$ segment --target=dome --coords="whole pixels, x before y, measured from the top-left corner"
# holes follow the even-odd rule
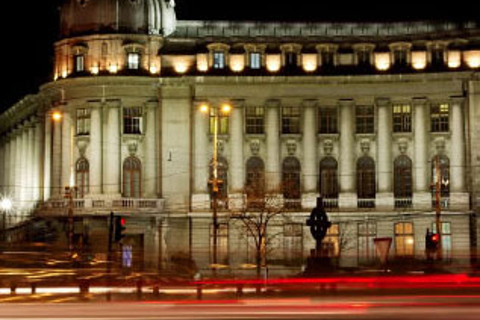
[[[60,34],[61,38],[93,34],[108,33],[143,34],[168,36],[175,31],[176,24],[175,5],[175,0],[64,0],[61,9],[61,23]]]

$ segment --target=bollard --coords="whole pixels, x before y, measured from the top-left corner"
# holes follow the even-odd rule
[[[31,293],[32,295],[36,294],[37,284],[35,283],[31,283]]]
[[[142,291],[143,283],[142,279],[138,279],[136,283],[137,293],[137,299],[140,300],[142,299]]]
[[[15,284],[11,284],[10,291],[11,289],[11,295],[15,295],[16,293],[17,285]]]
[[[243,296],[243,285],[239,285],[237,286],[237,290],[236,294],[238,298],[239,298]]]
[[[197,285],[197,300],[202,300],[203,294],[202,287],[199,283],[199,285]]]

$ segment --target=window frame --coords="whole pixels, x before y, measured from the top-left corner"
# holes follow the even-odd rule
[[[123,182],[122,184],[123,188],[122,193],[122,197],[130,199],[137,199],[142,198],[142,170],[142,163],[139,158],[134,156],[130,156],[124,160],[122,168],[123,174]],[[138,189],[136,189],[135,180],[136,177],[138,177]],[[126,193],[128,189],[130,192]],[[129,187],[127,190],[127,186]]]
[[[372,105],[357,105],[355,109],[356,133],[359,134],[375,134],[375,107]]]
[[[282,112],[282,134],[300,134],[301,132],[302,111],[300,107],[282,107],[281,114]]]
[[[338,134],[338,108],[334,107],[320,107],[317,112],[318,116],[318,134]]]
[[[81,73],[86,71],[85,66],[85,55],[83,54],[77,54],[75,55],[74,56],[74,69],[76,73]]]
[[[123,134],[128,135],[142,135],[144,130],[143,125],[143,107],[123,107]]]
[[[413,222],[398,222],[394,224],[395,257],[413,258],[415,255],[415,231]],[[409,226],[409,230],[405,230],[405,226]],[[401,233],[399,231],[401,225]],[[411,232],[405,232],[410,230],[411,228]],[[401,246],[398,245],[401,244]]]
[[[90,135],[91,129],[91,109],[89,108],[77,108],[76,111],[76,135],[79,136],[86,136]]]
[[[409,104],[394,104],[392,108],[393,132],[396,133],[412,133],[412,106]]]
[[[333,156],[328,156],[323,158],[320,162],[319,169],[319,194],[325,199],[339,199],[339,191],[338,166],[338,162]],[[328,161],[332,162],[326,165]],[[336,163],[334,168],[333,163]],[[326,190],[327,188],[327,192],[323,192]]]
[[[265,107],[245,107],[245,128],[246,134],[265,134]]]
[[[127,55],[127,69],[130,70],[140,70],[141,66],[141,54],[138,52],[128,52]],[[135,58],[135,60],[131,60],[133,59],[134,56]]]
[[[89,177],[90,171],[90,165],[88,160],[84,156],[76,161],[75,170],[75,183],[77,188],[76,191],[76,198],[82,199],[89,194],[90,188],[90,175]]]
[[[435,103],[430,106],[430,110],[431,132],[434,133],[448,133],[450,130],[450,104],[446,103]]]
[[[219,50],[215,50],[212,54],[212,68],[215,70],[224,70],[226,67],[226,55],[224,51]]]
[[[262,68],[262,54],[259,52],[254,51],[249,53],[249,65],[250,69],[254,70],[258,70]]]

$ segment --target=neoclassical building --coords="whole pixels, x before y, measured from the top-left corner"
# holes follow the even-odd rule
[[[60,38],[55,45],[55,62],[52,81],[43,85],[38,94],[28,96],[0,116],[0,194],[12,199],[15,209],[7,214],[7,226],[13,228],[31,217],[65,217],[68,203],[64,198],[65,186],[75,186],[74,212],[78,236],[101,239],[106,230],[106,218],[111,211],[129,217],[129,232],[144,254],[159,262],[165,245],[170,253],[186,247],[202,267],[210,263],[204,251],[211,247],[212,194],[211,190],[214,126],[218,118],[218,175],[222,182],[218,198],[220,215],[225,221],[223,250],[230,254],[229,264],[240,263],[249,241],[228,226],[228,213],[244,210],[259,193],[274,196],[291,218],[284,228],[279,259],[291,256],[291,249],[306,257],[313,244],[304,221],[321,194],[335,224],[328,236],[340,253],[358,262],[374,255],[373,238],[393,237],[392,255],[419,257],[424,256],[426,229],[435,229],[436,181],[441,178],[442,227],[446,254],[453,259],[469,254],[477,239],[476,214],[479,203],[480,132],[475,129],[480,123],[479,77],[480,59],[480,26],[476,23],[288,23],[196,21],[176,21],[174,0],[113,1],[109,0],[66,0],[62,6]],[[232,107],[229,115],[221,112],[224,105]]]

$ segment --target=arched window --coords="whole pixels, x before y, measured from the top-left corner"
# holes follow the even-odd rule
[[[258,157],[253,157],[248,160],[246,167],[246,189],[248,208],[256,205],[260,205],[264,202],[265,194],[265,167],[264,163],[262,159]]]
[[[299,201],[301,197],[300,182],[301,167],[300,163],[298,159],[294,157],[287,157],[283,163],[282,177],[283,189],[283,194],[287,208],[297,208],[301,206]]]
[[[319,178],[320,176],[319,183],[319,191],[320,195],[326,199],[338,199],[338,194],[339,190],[338,185],[338,164],[336,160],[332,157],[325,157],[320,163]]]
[[[124,161],[123,168],[123,197],[128,198],[141,198],[141,177],[142,171],[141,166],[141,162],[138,158],[134,157],[129,157]]]
[[[396,158],[394,162],[394,198],[412,198],[413,191],[412,188],[412,160],[407,156],[403,155]]]
[[[219,206],[226,208],[228,197],[228,163],[226,159],[220,156],[218,159],[217,175],[219,182],[219,187],[218,200],[220,201]],[[213,173],[213,159],[210,164],[210,181],[212,181],[214,176]],[[210,194],[212,194],[212,185],[210,182],[209,186]]]
[[[76,178],[77,194],[77,198],[84,198],[87,193],[88,195],[89,191],[89,163],[87,159],[83,158],[82,158],[77,161],[76,166]]]
[[[357,162],[357,193],[358,199],[375,199],[376,195],[376,184],[375,163],[372,158],[367,156],[362,156]]]
[[[440,170],[441,196],[443,198],[450,198],[450,161],[448,157],[444,155],[435,156],[432,160],[432,178],[431,180],[432,184],[432,188],[433,198],[435,199],[436,188],[437,178],[437,163]]]

